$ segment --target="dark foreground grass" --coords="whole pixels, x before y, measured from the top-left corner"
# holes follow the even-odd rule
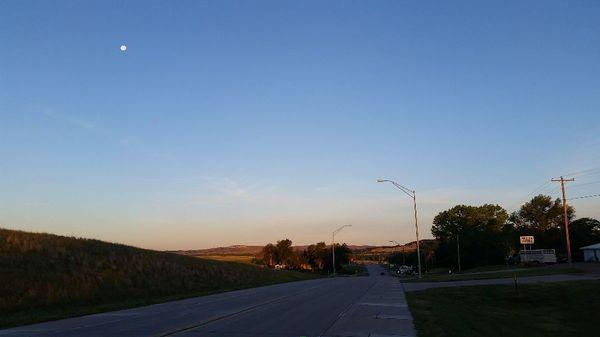
[[[6,327],[155,303],[188,297],[284,282],[315,278],[314,274],[263,269],[247,264],[200,259],[193,257],[143,249],[101,241],[0,229],[0,327]]]
[[[481,336],[531,337],[554,336],[560,337],[571,336],[599,336],[598,312],[600,312],[600,281],[577,281],[524,285],[520,285],[518,295],[513,286],[481,286],[442,288],[407,293],[407,299],[420,337]]]
[[[557,267],[532,267],[524,270],[512,271],[500,271],[494,272],[454,274],[433,274],[425,275],[420,279],[416,277],[406,278],[401,279],[402,282],[443,282],[469,280],[487,279],[504,278],[512,278],[516,272],[517,277],[550,275],[565,274],[580,274],[584,272],[580,269],[571,267],[555,268]]]

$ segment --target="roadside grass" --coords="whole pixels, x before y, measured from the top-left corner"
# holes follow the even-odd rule
[[[516,265],[510,266],[508,266],[503,264],[501,265],[489,265],[471,268],[463,271],[465,273],[485,272],[496,271],[500,271],[508,269],[513,269],[526,268],[528,267]]]
[[[316,278],[316,274],[287,271],[277,271],[246,264],[202,259],[170,253],[149,250],[95,240],[83,239],[46,234],[0,229],[0,327],[13,326],[157,303],[165,301],[278,283]]]
[[[526,268],[522,266],[517,266],[495,265],[484,265],[486,266],[481,266],[463,270],[462,273],[488,272],[491,271],[499,271],[509,269]],[[448,267],[438,267],[429,270],[427,274],[439,274],[441,275],[448,274]]]
[[[512,271],[499,271],[495,272],[489,271],[483,271],[479,273],[473,273],[435,274],[425,274],[422,278],[412,277],[401,278],[401,282],[443,282],[469,280],[504,278],[512,278],[516,272],[517,276],[518,277],[566,274],[580,274],[584,272],[581,269],[572,267],[524,267],[524,270]]]
[[[438,288],[406,293],[407,299],[419,337],[435,337],[472,336],[492,337],[501,336],[509,337],[516,336],[540,337],[554,336],[558,337],[571,336],[599,336],[597,317],[600,310],[600,281],[572,281],[565,282],[519,285],[518,294],[513,287],[500,285]]]

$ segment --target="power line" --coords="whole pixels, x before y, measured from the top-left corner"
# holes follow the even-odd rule
[[[586,182],[588,183],[575,184],[571,186],[572,188],[584,186],[596,184],[600,183],[600,180],[596,180],[598,181]]]
[[[566,176],[576,176],[574,177],[582,176],[586,175],[593,174],[597,171],[600,172],[600,166],[596,167],[594,167],[587,169],[574,172],[566,174],[563,175]]]
[[[539,193],[538,194],[553,196],[557,195],[556,194],[556,193],[560,192],[560,187],[556,186],[549,186],[549,188],[547,188]]]
[[[569,201],[571,200],[584,199],[589,198],[600,197],[600,194],[591,194],[593,195],[588,195],[576,197],[568,199]]]
[[[544,183],[537,187],[531,192],[529,192],[526,196],[521,198],[516,202],[512,204],[509,208],[510,209],[514,208],[527,201],[530,197],[535,195],[538,192],[540,192],[546,188],[551,184],[551,181],[545,181]]]
[[[583,177],[594,176],[598,176],[596,175],[600,174],[600,168],[594,168],[596,169],[585,170],[575,175],[571,175],[574,177],[580,179]]]
[[[531,192],[527,193],[525,197],[518,199],[518,201],[510,205],[509,210],[517,207],[521,204],[528,201],[531,197],[542,194],[543,195],[548,195],[552,197],[558,197],[560,196],[555,194],[561,190],[557,189],[551,184],[552,180],[545,182],[537,187]],[[573,172],[565,175],[574,176],[578,178],[591,175],[600,174],[600,166]],[[571,185],[573,187],[577,187],[595,184],[600,183],[600,180],[591,182]]]

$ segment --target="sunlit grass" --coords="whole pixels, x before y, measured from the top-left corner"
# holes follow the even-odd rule
[[[18,325],[46,320],[159,302],[167,300],[290,281],[314,278],[312,274],[289,271],[274,271],[243,263],[209,260],[92,240],[0,229],[0,326]]]

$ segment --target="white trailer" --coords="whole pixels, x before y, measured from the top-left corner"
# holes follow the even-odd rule
[[[554,249],[536,249],[534,250],[521,250],[520,253],[521,263],[538,263],[553,264],[557,262],[556,254]]]

